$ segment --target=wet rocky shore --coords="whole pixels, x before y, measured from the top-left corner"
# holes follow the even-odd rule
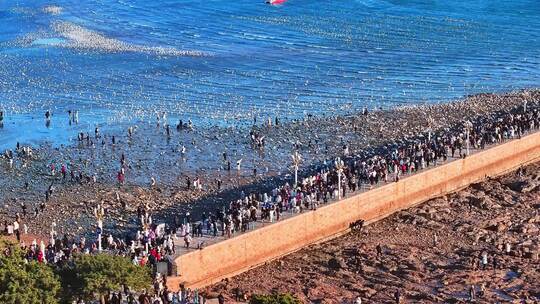
[[[22,216],[22,223],[27,225],[29,233],[47,236],[53,222],[57,225],[57,233],[64,234],[93,236],[95,230],[92,210],[100,202],[106,207],[105,233],[117,235],[133,232],[137,227],[137,206],[148,205],[156,222],[170,222],[173,217],[189,212],[194,216],[221,207],[237,197],[242,190],[246,193],[271,187],[291,180],[291,152],[296,149],[302,154],[301,170],[306,170],[345,153],[344,146],[350,155],[361,155],[393,143],[419,136],[425,136],[430,129],[434,135],[440,130],[460,128],[466,120],[493,117],[499,112],[522,106],[525,100],[540,100],[540,91],[531,90],[500,94],[480,94],[450,103],[401,107],[385,110],[377,109],[355,115],[324,117],[306,117],[297,121],[283,118],[254,121],[253,127],[233,127],[227,128],[204,126],[176,129],[177,122],[141,122],[119,128],[125,131],[95,135],[93,129],[83,134],[84,140],[78,140],[75,133],[71,144],[58,146],[47,144],[32,148],[32,156],[16,156],[10,165],[6,158],[0,159],[0,194],[2,205],[0,209],[0,221],[12,221],[17,213],[23,214],[23,204],[27,214]],[[123,158],[126,165],[126,184],[120,185],[115,179]],[[202,189],[187,188],[187,183],[199,178]],[[62,164],[67,164],[68,173],[64,180],[59,172]],[[56,115],[51,124],[68,123]],[[54,190],[47,203],[45,192],[50,189]],[[55,163],[56,175],[51,176],[50,165]],[[127,130],[131,127],[133,131],[130,137]],[[240,171],[236,168],[238,160],[241,165]],[[157,182],[151,187],[152,178]],[[69,175],[74,170],[74,179]]]

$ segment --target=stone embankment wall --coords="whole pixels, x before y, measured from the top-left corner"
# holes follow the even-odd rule
[[[491,176],[499,175],[520,166],[540,159],[540,131],[518,140],[514,140],[480,152],[463,159],[457,160],[403,179],[396,183],[391,183],[367,192],[362,193],[299,215],[209,246],[201,250],[190,252],[175,259],[179,276],[167,278],[170,289],[177,290],[180,283],[184,283],[187,287],[196,288],[202,287],[240,273],[268,261],[292,252],[310,244],[323,240],[347,231],[351,223],[360,219],[371,222],[381,219],[399,210],[410,207],[435,197],[454,191]]]

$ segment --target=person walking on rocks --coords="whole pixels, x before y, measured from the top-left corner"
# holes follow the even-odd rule
[[[186,233],[184,237],[185,246],[188,250],[191,242],[192,242],[192,238],[190,234],[188,233],[190,232]]]
[[[13,223],[13,231],[16,236],[17,241],[20,242],[21,238],[20,237],[20,228],[18,220],[15,220]]]
[[[189,190],[191,189],[191,180],[189,176],[187,177],[186,178],[186,189]]]
[[[474,285],[471,285],[469,291],[469,299],[471,302],[475,301],[475,289]]]
[[[485,296],[486,286],[485,282],[483,282],[480,286],[480,288],[479,297],[482,298]]]
[[[399,290],[396,290],[396,292],[394,294],[395,303],[398,304],[402,303],[401,302],[401,294]]]
[[[242,159],[238,159],[236,163],[237,171],[240,172],[241,168]]]
[[[63,180],[65,181],[67,172],[67,169],[65,164],[62,164],[61,168],[61,172]]]
[[[505,252],[508,256],[509,255],[511,251],[511,247],[510,243],[506,242],[505,245]]]
[[[488,255],[486,251],[483,251],[481,255],[482,270],[485,270],[488,264]]]
[[[186,154],[187,150],[185,146],[183,144],[180,150],[181,155],[182,159],[185,159]]]
[[[122,168],[118,171],[117,178],[120,185],[123,185],[125,181],[125,177],[124,168]]]
[[[219,304],[223,304],[225,303],[225,299],[222,293],[221,292],[218,296],[218,302]]]

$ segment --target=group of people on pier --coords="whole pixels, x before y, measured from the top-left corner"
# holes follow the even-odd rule
[[[538,130],[540,126],[540,110],[531,105],[528,111],[524,113],[518,109],[503,111],[493,118],[480,118],[476,121],[466,123],[448,130],[441,130],[432,134],[425,134],[369,152],[344,158],[342,167],[327,162],[310,172],[295,185],[288,183],[265,192],[245,193],[241,192],[238,199],[231,202],[223,208],[210,213],[204,213],[199,220],[191,222],[191,231],[202,231],[196,235],[201,235],[204,227],[208,235],[230,237],[236,233],[252,229],[257,221],[275,222],[281,219],[284,213],[298,213],[307,210],[315,210],[319,206],[333,200],[344,197],[349,193],[364,189],[369,189],[381,183],[398,182],[403,175],[415,173],[426,168],[444,163],[450,158],[466,158],[472,149],[483,149],[488,145],[500,143],[504,141],[519,138],[526,132]],[[179,232],[185,236],[186,228]],[[189,242],[194,241],[189,236]]]

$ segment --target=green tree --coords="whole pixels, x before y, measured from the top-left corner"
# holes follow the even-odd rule
[[[61,288],[60,282],[52,268],[47,265],[38,263],[34,261],[26,262],[20,249],[17,245],[6,243],[0,245],[3,251],[0,255],[0,303],[11,304],[49,304],[58,303],[58,295]]]
[[[302,304],[300,303],[302,302],[292,295],[287,293],[288,294],[283,294],[261,295],[253,295],[250,300],[250,304]]]
[[[100,254],[96,255],[79,255],[75,257],[73,261],[68,264],[61,269],[61,275],[66,295],[73,298],[79,297],[84,299],[91,300],[98,297],[103,304],[105,295],[111,292],[121,290],[123,286],[127,286],[133,290],[139,290],[151,286],[152,280],[149,268],[135,265],[127,258],[105,254]]]

